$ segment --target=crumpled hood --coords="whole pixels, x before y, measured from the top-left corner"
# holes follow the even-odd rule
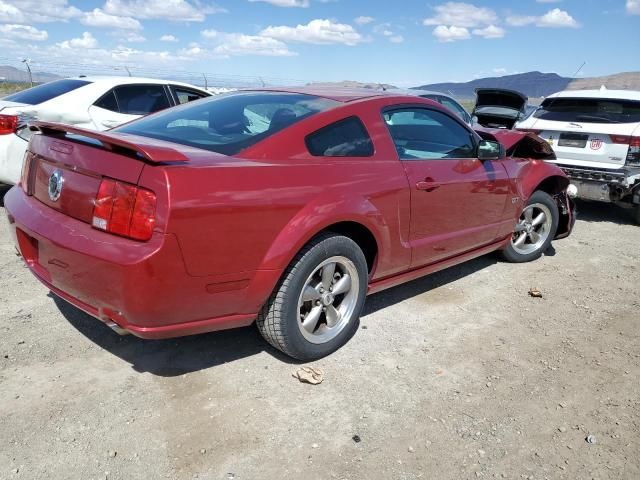
[[[475,130],[484,140],[497,141],[505,147],[507,156],[512,156],[522,158],[548,160],[552,160],[556,158],[555,154],[551,146],[544,140],[534,133],[502,129],[476,128]]]

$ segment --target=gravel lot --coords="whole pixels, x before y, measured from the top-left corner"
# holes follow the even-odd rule
[[[555,243],[555,249],[536,263],[508,265],[493,254],[368,298],[360,330],[345,348],[313,365],[324,369],[325,381],[317,387],[300,383],[291,375],[299,366],[268,347],[253,328],[157,342],[115,336],[106,326],[50,295],[23,266],[10,243],[4,209],[0,207],[0,350],[0,478],[51,479],[387,479],[543,478],[556,479],[640,479],[640,285],[640,228],[632,224],[627,212],[599,205],[583,205],[573,237]],[[538,286],[544,298],[530,298],[529,288]],[[593,434],[596,444],[584,441]]]

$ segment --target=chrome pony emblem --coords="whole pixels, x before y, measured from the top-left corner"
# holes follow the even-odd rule
[[[48,187],[48,194],[51,201],[57,201],[60,197],[63,188],[64,180],[63,173],[59,170],[55,170],[49,178]]]

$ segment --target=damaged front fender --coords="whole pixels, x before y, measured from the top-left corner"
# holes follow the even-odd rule
[[[566,191],[555,194],[553,197],[558,206],[559,216],[559,221],[555,239],[562,239],[568,237],[571,233],[575,224],[576,218],[576,208],[575,203],[572,198],[568,195]]]

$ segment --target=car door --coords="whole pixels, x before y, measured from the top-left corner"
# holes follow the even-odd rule
[[[506,170],[500,161],[481,160],[477,158],[477,135],[453,116],[438,110],[422,107],[404,107],[385,111],[383,115],[408,179],[411,190],[411,215],[410,240],[412,248],[412,268],[436,262],[491,243],[497,239],[499,224],[503,217],[509,190],[509,183]]]
[[[169,98],[163,85],[157,84],[129,84],[118,86],[108,91],[89,108],[89,113],[98,130],[106,130],[171,106]]]

